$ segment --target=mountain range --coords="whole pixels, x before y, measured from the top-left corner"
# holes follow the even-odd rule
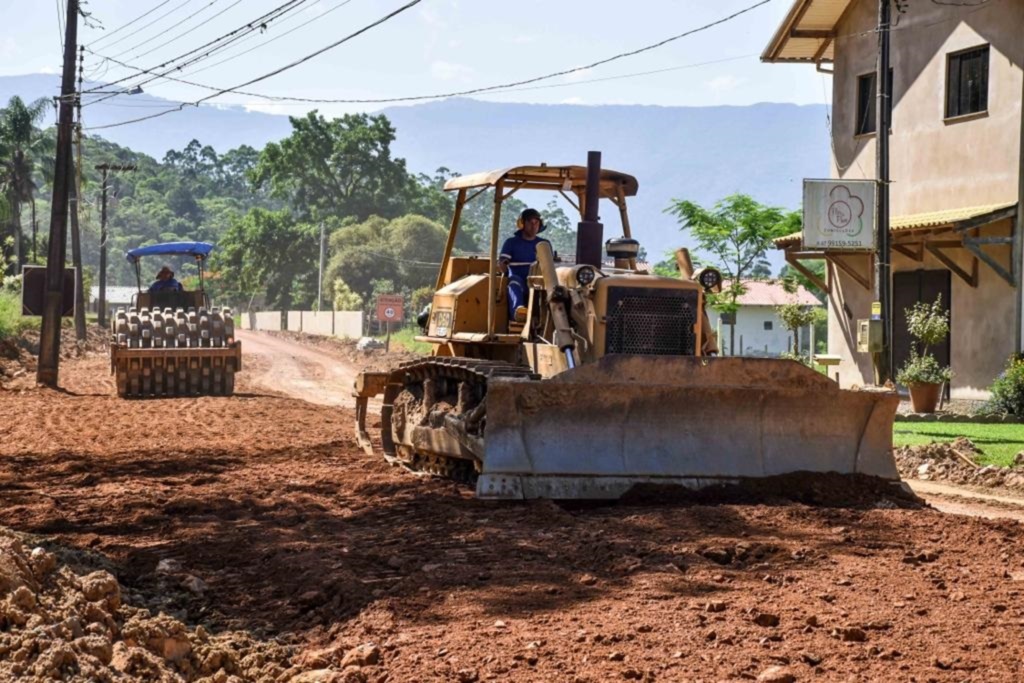
[[[629,204],[633,232],[655,261],[666,251],[687,243],[673,218],[663,212],[673,198],[690,199],[707,206],[734,192],[746,193],[767,204],[793,209],[800,206],[803,178],[829,176],[829,140],[825,106],[764,103],[743,106],[673,107],[634,105],[544,105],[453,99],[382,109],[398,130],[392,153],[406,159],[410,171],[432,174],[440,166],[463,174],[521,164],[585,164],[587,150],[602,150],[604,166],[636,175],[641,190]],[[250,111],[234,106],[207,105],[192,107],[140,123],[96,130],[92,133],[161,160],[166,150],[182,148],[193,138],[222,152],[245,143],[257,148],[288,135],[291,127],[287,116]],[[85,129],[144,116],[175,105],[169,101],[144,93],[116,98],[108,104],[84,107]],[[0,107],[15,93],[26,100],[57,95],[60,86],[57,75],[0,76]],[[620,233],[617,216],[605,215],[606,238]]]

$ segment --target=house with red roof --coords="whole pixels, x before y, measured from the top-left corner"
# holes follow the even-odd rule
[[[745,290],[738,300],[739,308],[735,317],[735,330],[732,334],[727,319],[723,320],[722,314],[709,307],[708,311],[710,322],[719,334],[719,347],[724,355],[763,356],[777,356],[784,352],[791,351],[793,346],[793,334],[784,327],[777,313],[777,307],[794,303],[811,307],[823,307],[822,303],[802,285],[798,285],[794,292],[787,292],[780,280],[743,280]],[[809,328],[804,328],[799,333],[801,348],[806,352],[812,332]],[[730,338],[735,340],[735,352],[730,347]],[[730,286],[727,280],[722,288]]]

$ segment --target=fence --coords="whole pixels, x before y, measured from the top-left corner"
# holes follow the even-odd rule
[[[260,311],[241,314],[241,328],[262,331],[275,331],[286,330],[322,336],[334,336],[348,338],[360,338],[363,332],[363,313],[358,311]]]

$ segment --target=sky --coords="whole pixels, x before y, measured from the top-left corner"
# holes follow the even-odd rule
[[[584,65],[695,29],[755,4],[759,0],[636,0],[630,4],[605,0],[423,0],[419,4],[342,45],[274,77],[242,89],[261,95],[347,99],[400,97],[442,93],[512,82]],[[518,89],[472,97],[503,102],[594,104],[640,104],[669,106],[746,105],[758,102],[823,103],[831,85],[810,66],[763,64],[757,59],[791,5],[793,0],[772,0],[740,17],[644,53]],[[97,54],[148,70],[241,27],[283,4],[283,0],[87,0],[85,7],[104,28],[80,26],[80,42]],[[297,8],[215,55],[180,72],[180,78],[218,88],[234,87],[325,47],[402,6],[408,0],[293,0]],[[3,16],[19,18],[0,27],[0,75],[59,72],[62,58],[59,9],[67,0],[0,0]],[[230,92],[212,103],[240,104],[259,111],[292,115],[315,108],[326,114],[381,109],[385,104],[315,104],[279,102]],[[165,80],[144,85],[146,93],[171,100],[192,102],[212,91]],[[87,52],[86,78],[110,83],[138,73]],[[148,111],[126,95],[114,97],[104,105],[123,108],[127,119]],[[121,30],[116,29],[147,12],[151,13]]]

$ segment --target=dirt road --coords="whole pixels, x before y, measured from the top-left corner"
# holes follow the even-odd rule
[[[739,681],[743,680],[850,681],[1024,681],[1024,525],[1011,521],[949,515],[930,509],[899,509],[888,500],[852,507],[815,507],[777,500],[722,504],[644,500],[608,505],[500,504],[477,501],[466,487],[410,475],[362,453],[353,441],[344,374],[328,374],[333,363],[290,348],[282,359],[276,345],[248,339],[246,366],[235,398],[127,401],[113,397],[105,358],[67,360],[61,368],[64,392],[33,389],[0,393],[0,525],[48,537],[52,547],[100,561],[125,585],[125,598],[217,635],[230,630],[293,647],[292,670],[342,669],[342,659],[361,645],[377,648],[341,673],[304,679],[360,681]],[[206,587],[192,593],[168,584],[157,568],[163,560]],[[312,389],[320,405],[271,392],[307,392],[320,372],[332,390]]]
[[[235,333],[242,343],[248,383],[263,390],[286,395],[320,405],[354,406],[351,391],[358,369],[337,355],[317,348],[261,333],[240,330]]]

